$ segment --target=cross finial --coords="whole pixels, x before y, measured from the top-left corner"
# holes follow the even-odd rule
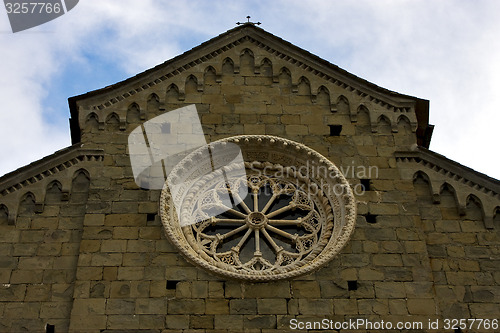
[[[238,22],[235,24],[239,25],[246,24],[256,25],[260,25],[262,23],[260,22],[250,22],[250,20],[251,16],[247,16],[246,19],[247,17],[247,22]]]

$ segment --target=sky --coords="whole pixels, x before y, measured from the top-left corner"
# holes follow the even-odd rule
[[[71,145],[67,98],[113,84],[159,64],[235,27],[237,21],[245,21],[247,15],[262,23],[260,27],[360,77],[390,90],[430,100],[430,121],[435,127],[430,149],[451,159],[500,180],[500,156],[498,147],[500,136],[500,21],[496,18],[500,12],[500,1],[431,0],[299,1],[238,1],[82,0],[73,10],[55,20],[13,35],[4,6],[0,11],[0,176]]]

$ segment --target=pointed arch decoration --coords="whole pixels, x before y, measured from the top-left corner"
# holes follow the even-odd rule
[[[494,224],[496,224],[499,228],[500,226],[500,206],[498,206],[494,209],[493,216],[493,220]]]
[[[90,184],[90,176],[89,172],[85,169],[79,169],[73,174],[71,191],[73,196],[74,193],[85,192],[87,192],[89,188]]]
[[[1,204],[0,207],[0,226],[3,225],[9,225],[9,211],[6,205]]]
[[[298,95],[306,96],[310,96],[311,94],[311,86],[309,81],[306,77],[302,76],[301,78],[300,76],[297,86],[297,91],[296,91]]]
[[[104,124],[99,122],[99,118],[97,114],[95,112],[91,112],[87,117],[85,123],[87,128],[91,130],[90,131],[96,130],[100,130],[104,129]]]
[[[428,203],[432,203],[433,192],[430,178],[429,177],[426,173],[420,170],[416,172],[415,172],[413,176],[413,183],[417,197],[418,198],[425,198],[425,200],[428,200]]]
[[[134,102],[135,103],[130,104],[127,110],[126,119],[127,124],[138,123],[141,121],[141,110],[138,104]]]
[[[109,131],[113,131],[120,130],[122,131],[126,129],[126,121],[125,119],[121,119],[119,115],[115,112],[111,112],[106,118],[106,124]]]
[[[255,58],[253,52],[249,49],[245,49],[241,52],[240,57],[240,66],[239,71],[241,75],[254,75],[255,73]]]
[[[180,99],[180,94],[179,89],[176,84],[172,83],[167,87],[166,94],[166,103],[178,103],[178,102]]]
[[[54,180],[47,185],[45,199],[45,205],[50,204],[58,203],[64,200],[64,195],[62,189],[62,185],[59,181],[55,180]]]
[[[205,69],[204,74],[204,85],[215,85],[215,84],[220,82],[220,76],[218,79],[215,68],[213,66],[209,66]]]
[[[351,122],[353,118],[353,116],[351,113],[351,109],[349,101],[344,95],[340,95],[337,99],[335,105],[333,109],[340,114],[347,114],[351,116]],[[355,114],[354,117],[355,119]]]
[[[283,67],[280,69],[279,76],[279,84],[282,86],[287,87],[291,87],[292,85],[292,78],[291,73],[289,69],[285,67]]]
[[[404,115],[400,115],[397,120],[397,131],[400,132],[407,134],[411,133],[412,131],[412,127],[410,119],[406,116]]]
[[[475,220],[479,220],[483,221],[485,216],[483,206],[481,201],[477,196],[473,194],[469,194],[467,197],[466,202],[466,212],[465,217],[466,219]]]
[[[225,75],[231,75],[235,74],[235,67],[234,62],[231,58],[227,57],[223,60],[222,67],[222,74]]]
[[[353,121],[353,118],[357,126],[363,126],[369,129],[369,133],[373,132],[372,131],[372,123],[370,117],[370,112],[368,108],[364,105],[362,104],[360,105],[359,105],[355,114],[355,116],[351,115],[351,121]]]
[[[260,71],[261,75],[268,77],[272,77],[273,75],[273,67],[272,63],[268,58],[264,58],[261,63],[260,66]]]
[[[200,91],[199,87],[198,80],[195,75],[189,75],[186,79],[184,92],[185,92],[186,95],[189,95],[198,93]]]
[[[392,127],[390,119],[386,116],[384,115],[380,115],[377,120],[376,131],[376,133],[383,134],[390,134],[392,131]]]
[[[320,105],[326,105],[331,112],[331,107],[330,94],[329,90],[323,85],[321,85],[318,89],[316,96],[316,103]]]
[[[26,192],[21,198],[18,209],[18,216],[30,216],[36,212],[37,210],[36,200],[35,195],[31,192]]]
[[[155,93],[153,93],[149,95],[147,102],[147,112],[150,116],[152,119],[152,115],[155,115],[159,113],[160,109],[160,100],[159,96]],[[146,115],[145,114],[141,114],[141,120],[145,120],[146,119]]]

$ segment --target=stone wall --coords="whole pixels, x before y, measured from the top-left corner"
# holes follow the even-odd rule
[[[88,173],[83,168],[72,172],[68,170],[57,177],[67,177],[71,184],[70,192],[62,192],[62,183],[56,180],[50,182],[46,187],[45,197],[42,201],[31,192],[27,192],[20,198],[16,216],[12,218],[15,224],[3,223],[0,227],[0,246],[1,250],[0,287],[1,313],[0,330],[4,332],[33,331],[40,331],[49,323],[57,326],[60,331],[68,330],[74,291],[76,270],[83,227],[83,217],[85,213],[90,181]],[[2,201],[9,204],[6,197]]]
[[[390,105],[368,87],[328,76],[287,46],[267,46],[238,34],[233,41],[224,40],[187,54],[182,59],[149,73],[141,78],[83,98],[77,102],[82,143],[85,149],[103,149],[102,156],[40,176],[44,180],[20,182],[2,191],[0,214],[0,284],[0,328],[4,331],[43,331],[47,323],[55,326],[56,331],[91,332],[135,331],[156,332],[271,332],[288,331],[290,319],[307,320],[365,318],[375,321],[422,321],[438,318],[499,318],[500,275],[499,254],[500,202],[498,193],[466,183],[461,188],[444,187],[437,201],[429,176],[435,169],[416,163],[403,163],[394,152],[408,151],[416,142],[416,118],[414,102],[409,98]],[[292,280],[257,284],[243,283],[214,276],[187,262],[165,237],[158,214],[159,191],[142,189],[135,185],[127,149],[128,134],[143,122],[163,113],[190,104],[196,105],[208,141],[244,134],[275,135],[306,144],[335,163],[354,187],[360,188],[361,177],[366,191],[358,196],[358,219],[354,236],[340,255],[315,273]],[[455,199],[465,188],[471,196],[462,211]],[[485,223],[485,216],[491,217],[491,225]],[[471,172],[463,169],[463,177]]]

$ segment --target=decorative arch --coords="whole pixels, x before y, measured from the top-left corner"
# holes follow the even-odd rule
[[[465,218],[469,220],[483,220],[484,218],[484,211],[483,206],[481,201],[478,197],[473,194],[469,194],[466,200],[466,211]]]
[[[120,123],[120,119],[117,113],[113,112],[107,116],[106,121],[107,124],[118,124]]]
[[[87,117],[85,122],[87,127],[88,127],[92,130],[93,129],[98,129],[99,127],[99,119],[98,115],[94,112],[91,112]]]
[[[325,105],[330,106],[330,93],[328,89],[324,86],[323,85],[318,88],[316,100],[317,104],[321,105]]]
[[[207,85],[212,85],[217,83],[217,76],[215,68],[213,66],[209,66],[205,69],[204,74],[204,84]]]
[[[18,212],[18,216],[29,216],[35,213],[36,209],[36,199],[35,195],[31,192],[26,192],[21,198],[19,205]]]
[[[299,78],[299,79],[297,87],[297,91],[298,95],[310,96],[311,94],[311,88],[310,81],[305,77],[303,76]]]
[[[147,110],[149,114],[155,114],[159,112],[160,103],[160,99],[158,95],[154,93],[150,94],[147,101]]]
[[[190,75],[186,78],[185,87],[185,93],[186,95],[190,94],[194,94],[198,92],[198,80],[195,75]]]
[[[400,115],[398,118],[397,123],[398,132],[405,133],[411,133],[412,131],[411,123],[408,117],[404,115]]]
[[[337,98],[336,104],[336,108],[337,112],[344,114],[350,114],[350,106],[349,101],[345,96],[341,95]]]
[[[78,169],[73,175],[72,182],[72,186],[71,190],[72,194],[74,193],[83,192],[87,192],[90,185],[90,176],[89,172],[85,169]]]
[[[500,227],[500,206],[498,206],[494,209],[493,216],[493,221],[498,224],[499,224]]]
[[[140,122],[140,116],[141,112],[140,108],[138,104],[134,102],[135,103],[130,104],[127,111],[126,119],[127,123],[136,123]]]
[[[261,62],[260,67],[260,71],[262,75],[268,77],[272,77],[273,75],[273,67],[272,63],[268,58],[264,58]]]
[[[106,117],[106,121],[107,129],[110,131],[117,131],[117,130],[121,129],[121,122],[120,118],[118,114],[114,112],[112,112]]]
[[[46,204],[62,202],[63,198],[62,185],[59,181],[55,180],[54,180],[47,185],[45,198],[45,202]]]
[[[362,104],[358,106],[356,113],[355,120],[357,124],[357,126],[361,126],[367,128],[369,133],[370,131],[371,133],[371,123],[369,111],[367,107]],[[351,116],[351,120],[352,122],[352,118]]]
[[[279,81],[280,85],[287,87],[291,87],[292,83],[292,79],[290,70],[288,68],[284,67],[283,66],[280,70],[279,75]]]
[[[424,171],[420,170],[416,172],[415,173],[413,176],[413,180],[414,184],[417,180],[423,180],[428,184],[430,184],[430,179],[429,177]]]
[[[9,212],[7,206],[6,206],[2,204],[0,206],[0,225],[8,225],[9,223]]]
[[[230,57],[226,57],[223,61],[222,66],[222,73],[228,75],[233,75],[235,71],[234,70],[234,62]]]
[[[169,103],[177,103],[179,100],[179,89],[176,84],[173,83],[169,85],[166,91],[166,102]]]
[[[429,176],[424,172],[420,170],[413,175],[413,183],[415,190],[416,195],[419,199],[424,201],[428,203],[432,203],[432,191],[431,182]]]
[[[242,51],[240,55],[240,73],[243,75],[253,75],[255,72],[255,61],[253,52],[249,49],[248,48],[243,50]]]
[[[391,132],[391,122],[389,118],[388,117],[384,115],[380,115],[377,120],[377,132],[381,134],[390,134]]]
[[[452,208],[457,212],[455,213],[459,214],[459,207],[457,194],[455,188],[451,185],[446,182],[441,185],[439,194],[440,200],[440,205],[445,208]],[[457,216],[457,220],[459,218],[458,214]]]

